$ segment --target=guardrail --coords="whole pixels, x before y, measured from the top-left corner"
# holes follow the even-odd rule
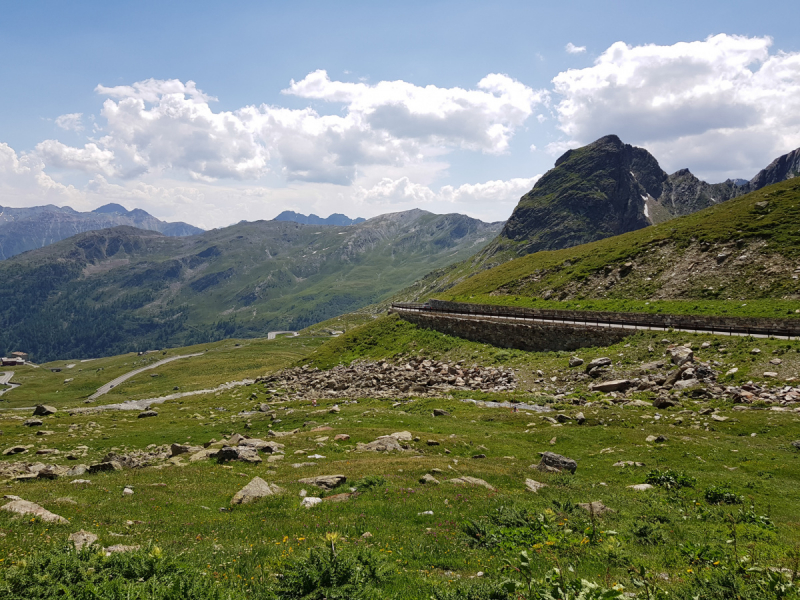
[[[670,315],[639,313],[621,313],[594,311],[574,311],[512,307],[431,300],[427,303],[392,303],[392,310],[399,312],[410,312],[445,315],[461,318],[488,319],[502,321],[570,324],[584,326],[639,330],[676,331],[734,336],[771,337],[779,339],[800,340],[800,320],[757,318],[697,316],[689,315]]]

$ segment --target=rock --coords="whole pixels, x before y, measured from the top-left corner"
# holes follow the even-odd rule
[[[473,459],[485,459],[487,455],[483,454],[477,454],[472,456]]]
[[[579,412],[575,415],[575,419],[579,426],[585,423],[586,419],[583,413]]]
[[[345,501],[358,494],[355,493],[341,493],[322,498],[323,502],[331,502],[336,503]]]
[[[261,403],[257,409],[261,412],[266,412],[264,413],[271,411],[271,408],[269,404],[265,403]]]
[[[73,470],[65,467],[57,465],[49,465],[38,472],[37,475],[38,478],[47,479],[56,479],[63,476],[72,476],[73,474],[69,472]]]
[[[374,537],[372,536],[374,535],[369,532],[366,532],[361,535],[361,538],[366,539]]]
[[[143,418],[154,417],[159,416],[157,412],[153,410],[147,410],[140,413],[139,413],[137,418]]]
[[[800,440],[796,440],[791,442],[791,445],[795,448],[799,450],[800,450]]]
[[[240,442],[245,439],[243,436],[237,433],[234,433],[229,439],[227,445],[231,446],[235,446],[239,445]]]
[[[305,496],[301,502],[301,506],[306,508],[310,508],[322,502],[322,498],[317,497],[313,497]]]
[[[413,437],[411,433],[407,431],[401,431],[403,432],[398,432],[390,434],[390,438],[391,437],[398,441],[412,441]]]
[[[195,462],[213,457],[217,454],[218,450],[214,448],[207,448],[190,455],[189,460],[191,462]]]
[[[39,419],[29,419],[24,421],[23,425],[26,426],[31,427],[36,426],[40,426],[44,423]]]
[[[578,503],[577,506],[586,511],[594,514],[599,516],[611,512],[615,512],[614,510],[606,506],[600,501],[596,501],[589,503]]]
[[[134,494],[134,490],[131,488],[126,486],[123,490],[122,493],[123,496],[129,496]]]
[[[547,486],[547,484],[541,483],[531,479],[526,478],[525,483],[526,489],[534,493],[538,493],[539,490]]]
[[[40,430],[36,432],[37,437],[38,436],[45,436],[54,434],[54,431],[50,430]]]
[[[750,351],[751,354],[760,354],[761,352],[761,350],[757,348],[755,348]]]
[[[734,367],[735,368],[732,368],[725,373],[725,376],[730,376],[738,372],[738,368]]]
[[[590,390],[597,391],[605,393],[609,392],[622,391],[633,385],[629,380],[622,379],[620,380],[612,380],[590,385]]]
[[[72,533],[67,540],[73,542],[76,551],[80,552],[83,547],[92,545],[98,540],[98,536],[84,530],[79,530],[78,532]]]
[[[283,453],[286,445],[273,441],[267,441],[256,438],[250,438],[248,439],[242,439],[238,444],[239,447],[253,448],[257,450],[271,454]]]
[[[639,467],[643,467],[645,463],[630,461],[619,461],[611,466],[616,467],[623,467],[623,468],[628,466]]]
[[[469,485],[482,486],[493,491],[496,489],[485,481],[481,479],[469,476],[462,476],[462,477],[450,479],[449,482],[454,484],[465,485]]]
[[[433,484],[437,485],[441,483],[436,479],[436,478],[429,474],[425,474],[419,479],[419,483],[424,484]]]
[[[41,404],[36,406],[33,412],[33,416],[46,416],[54,414],[57,412],[57,408],[47,405],[43,405]]]
[[[25,446],[18,445],[14,446],[8,448],[3,451],[2,455],[11,455],[25,453],[27,452],[29,447]]]
[[[109,556],[114,553],[119,553],[132,552],[136,551],[140,549],[140,545],[129,545],[117,544],[104,548],[106,555]]]
[[[769,363],[775,365],[781,365],[783,361],[779,358],[774,358],[769,361]]]
[[[679,406],[679,402],[669,397],[665,396],[660,396],[652,401],[652,406],[659,409],[664,409],[672,407]]]
[[[644,491],[652,489],[653,487],[655,487],[650,484],[637,484],[628,486],[627,487],[636,491]]]
[[[778,373],[776,372],[764,372],[763,375],[763,377],[768,378],[776,378],[778,377]]]
[[[726,421],[730,418],[716,414],[711,414],[711,419],[717,422],[724,422]]]
[[[681,366],[688,362],[692,362],[694,357],[693,352],[690,348],[683,346],[678,346],[670,350],[671,359],[672,363],[678,366]]]
[[[119,462],[115,461],[107,461],[93,464],[89,466],[88,471],[90,474],[94,474],[102,472],[106,472],[117,471],[122,470],[122,466]]]
[[[254,448],[246,446],[236,446],[238,447],[225,446],[217,452],[216,459],[221,463],[223,462],[236,460],[251,463],[262,463],[262,458],[258,455],[258,451]]]
[[[390,436],[383,436],[367,444],[357,443],[357,451],[389,452],[396,451],[400,452],[404,451],[397,440]]]
[[[556,421],[559,423],[565,423],[572,420],[572,418],[567,415],[560,413],[556,415]]]
[[[645,441],[649,443],[662,443],[668,441],[668,438],[662,435],[654,436],[656,435],[651,435],[647,437]]]
[[[0,509],[22,515],[31,515],[39,518],[43,521],[51,523],[65,524],[69,522],[68,520],[47,510],[35,503],[23,500],[15,500],[0,507]]]
[[[443,416],[449,416],[449,412],[442,409],[434,409],[433,411],[433,415],[434,417]]]
[[[336,414],[340,413],[340,409],[338,405],[336,405],[334,406],[328,410],[328,413],[332,414]]]
[[[334,441],[346,441],[350,439],[350,436],[347,434],[336,434],[338,435],[334,436]]]
[[[540,463],[532,467],[545,472],[555,472],[568,471],[571,473],[575,473],[577,466],[577,462],[574,460],[552,452],[545,452],[540,453],[541,457]]]
[[[440,445],[440,441],[430,439],[426,441],[426,444],[429,446],[438,446]]]
[[[202,450],[202,448],[183,444],[172,443],[170,447],[171,457],[173,457],[188,453],[192,454],[198,452]]]
[[[281,461],[285,458],[284,455],[280,454],[273,454],[268,457],[267,460],[268,463],[272,463],[276,462]]]
[[[606,357],[602,357],[591,360],[585,367],[585,372],[588,373],[592,370],[611,366],[612,362],[610,358]]]
[[[322,489],[330,490],[346,482],[346,477],[343,475],[334,475],[320,476],[308,478],[300,479],[298,483],[313,485]]]
[[[701,344],[701,349],[707,349],[707,348],[711,347],[712,344],[710,342],[706,341]]]
[[[247,504],[255,501],[263,497],[269,496],[281,493],[283,490],[275,484],[268,483],[259,477],[254,477],[251,481],[234,495],[231,501],[231,505]]]
[[[574,356],[569,359],[569,367],[572,367],[571,368],[580,366],[584,364],[584,360],[578,357]]]
[[[691,379],[686,379],[674,382],[673,389],[678,390],[683,390],[691,388],[696,386],[700,384],[698,380],[694,378],[689,378]]]

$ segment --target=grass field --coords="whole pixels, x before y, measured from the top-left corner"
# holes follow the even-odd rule
[[[398,359],[416,355],[514,367],[521,383],[514,394],[456,394],[440,399],[338,401],[341,413],[328,413],[334,400],[281,402],[260,384],[169,401],[158,406],[158,417],[137,420],[137,413],[111,411],[69,416],[69,407],[84,407],[83,398],[102,383],[162,354],[114,357],[83,364],[81,387],[62,387],[66,371],[31,370],[1,406],[30,404],[37,392],[60,409],[36,429],[22,425],[29,413],[0,412],[3,449],[16,443],[60,449],[61,455],[1,457],[3,461],[21,460],[63,463],[66,452],[86,452],[78,462],[93,463],[111,451],[122,452],[175,442],[199,444],[237,432],[266,440],[270,429],[299,432],[277,440],[285,444],[285,459],[274,462],[218,464],[212,460],[81,476],[92,484],[71,484],[72,478],[4,482],[3,491],[37,503],[71,521],[64,526],[0,514],[0,588],[10,598],[36,597],[18,590],[47,589],[49,576],[34,573],[43,557],[58,556],[70,533],[82,529],[98,534],[101,544],[141,545],[142,551],[130,555],[139,570],[88,554],[74,571],[93,574],[114,571],[123,591],[101,597],[175,598],[298,598],[301,584],[326,565],[361,573],[360,591],[326,592],[331,597],[436,598],[544,598],[547,590],[562,588],[553,598],[609,598],[632,592],[640,598],[795,598],[797,590],[789,583],[798,569],[800,481],[800,452],[790,444],[800,436],[800,413],[763,410],[735,411],[729,402],[683,399],[679,408],[623,407],[574,383],[575,399],[585,395],[592,404],[573,404],[571,398],[557,398],[549,378],[568,374],[567,354],[506,351],[422,330],[394,318],[381,318],[323,344],[323,338],[229,341],[202,346],[206,355],[166,365],[154,379],[146,372],[100,399],[97,404],[206,387],[312,361],[322,366],[363,358]],[[755,379],[771,357],[782,356],[781,379],[797,376],[797,344],[758,339],[761,355],[750,355],[753,340],[674,334],[672,342],[715,342],[697,358],[742,366],[737,377]],[[581,350],[581,357],[614,356],[618,373],[633,371],[660,339],[643,333],[613,347]],[[320,493],[298,478],[343,473],[348,483],[328,495],[357,486],[362,493],[343,502],[300,508],[300,492]],[[461,401],[465,395],[481,400],[509,399],[538,403],[571,417],[583,411],[587,422],[553,425],[536,412],[484,407]],[[280,486],[285,493],[231,509],[230,498],[255,475]],[[416,436],[406,452],[386,454],[358,452],[355,445],[400,430]],[[530,468],[544,451],[558,452],[579,462],[575,475],[543,473]],[[154,581],[172,581],[165,561],[177,561],[181,572],[203,590],[170,597]],[[466,475],[481,478],[496,489],[457,485],[446,480]],[[575,506],[597,500],[616,511],[597,517]],[[548,485],[535,494],[525,490],[526,477]],[[279,421],[252,408],[269,401]],[[507,579],[524,585],[510,595],[499,587]],[[441,484],[420,484],[419,477],[432,471]],[[599,587],[578,597],[581,578]],[[646,492],[629,489],[650,479],[655,486]],[[698,413],[714,407],[724,423]],[[617,461],[642,462],[644,467],[613,467]],[[665,435],[664,443],[646,442],[649,435]],[[451,415],[433,418],[433,408],[446,409]],[[541,370],[548,384],[533,383]],[[536,580],[529,595],[524,578]],[[339,432],[351,439],[333,442]],[[169,350],[181,355],[198,349]],[[527,568],[519,552],[529,553]],[[122,496],[125,485],[135,494]]]

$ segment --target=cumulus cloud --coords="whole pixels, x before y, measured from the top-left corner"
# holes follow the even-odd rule
[[[0,143],[0,193],[4,204],[12,204],[16,206],[31,206],[48,203],[61,204],[72,201],[79,197],[78,191],[71,186],[66,186],[55,181],[44,172],[44,164],[39,157],[29,154],[20,156],[7,143]]]
[[[114,153],[109,150],[100,148],[94,143],[88,143],[82,148],[71,147],[55,140],[46,140],[36,146],[37,152],[48,165],[60,168],[74,169],[90,173],[101,173],[110,177],[118,173],[114,164]]]
[[[631,46],[619,41],[603,52],[592,67],[562,72],[553,79],[554,91],[561,97],[555,107],[561,130],[574,142],[585,143],[609,133],[616,133],[625,141],[646,146],[670,168],[679,168],[690,154],[705,156],[705,174],[718,176],[764,165],[764,151],[772,158],[800,145],[800,53],[768,52],[773,42],[769,37],[749,37],[721,34],[700,41],[679,43],[669,46],[650,45]],[[734,162],[729,154],[744,137],[749,141],[750,151],[738,152]]]
[[[570,42],[565,45],[566,52],[570,54],[580,54],[586,52],[586,46],[577,46]]]
[[[55,120],[55,124],[59,127],[65,130],[69,130],[79,132],[84,129],[82,122],[83,113],[70,113],[59,116]]]

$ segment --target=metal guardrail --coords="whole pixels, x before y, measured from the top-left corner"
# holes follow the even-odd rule
[[[644,313],[606,313],[590,311],[572,311],[542,310],[494,305],[483,305],[449,302],[433,301],[429,303],[393,303],[390,308],[397,312],[434,314],[466,319],[508,321],[522,323],[545,323],[608,328],[657,331],[676,331],[717,335],[800,340],[800,321],[787,320],[704,317],[697,317],[677,315],[648,315]]]

